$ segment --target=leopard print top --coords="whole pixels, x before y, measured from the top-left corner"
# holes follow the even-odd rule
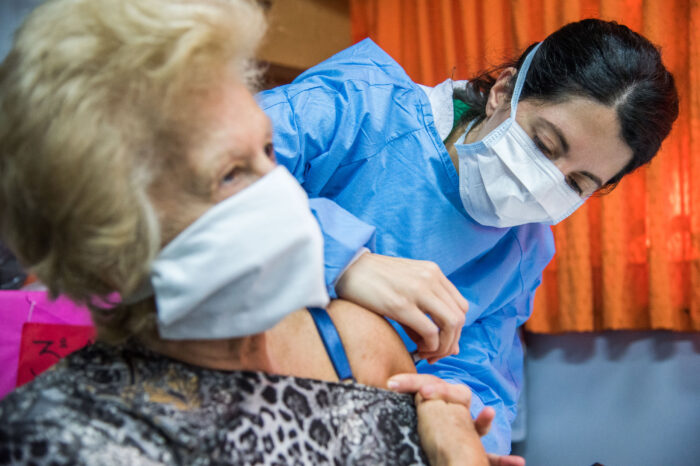
[[[18,389],[0,402],[0,464],[180,465],[257,464],[279,465],[322,464],[422,464],[427,463],[416,432],[416,415],[412,397],[356,384],[343,384],[254,372],[209,370],[170,359],[133,344],[116,347],[96,343],[73,354],[29,384]]]

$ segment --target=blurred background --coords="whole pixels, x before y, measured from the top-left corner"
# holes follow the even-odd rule
[[[270,31],[258,58],[266,65],[266,88],[288,83],[304,70],[365,37],[371,37],[404,67],[414,81],[433,86],[447,78],[466,79],[480,71],[499,64],[568,22],[592,16],[624,23],[661,46],[665,62],[675,75],[681,98],[681,114],[660,155],[651,165],[626,178],[612,194],[591,200],[554,230],[557,252],[537,293],[535,310],[522,335],[526,345],[526,387],[514,428],[514,452],[523,455],[530,465],[589,465],[597,462],[607,465],[694,465],[700,462],[700,244],[700,5],[692,0],[264,0],[270,20]],[[0,57],[6,56],[14,31],[38,0],[0,0]],[[0,244],[0,274],[5,288],[20,288],[27,277]]]

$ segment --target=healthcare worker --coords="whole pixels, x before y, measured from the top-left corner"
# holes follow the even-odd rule
[[[566,218],[593,193],[615,185],[624,176],[654,157],[678,113],[678,99],[672,75],[664,68],[658,51],[649,41],[624,26],[598,20],[585,20],[567,25],[525,51],[516,62],[499,67],[499,74],[483,75],[467,83],[448,81],[432,89],[414,84],[398,64],[370,40],[364,40],[300,75],[292,84],[260,93],[257,100],[273,121],[276,158],[293,173],[314,200],[315,213],[325,235],[326,280],[329,290],[405,324],[395,326],[410,351],[416,349],[415,339],[423,356],[455,352],[455,342],[446,337],[450,312],[464,306],[440,280],[430,281],[427,292],[420,280],[433,261],[470,304],[457,352],[430,365],[425,359],[417,364],[418,371],[469,386],[473,393],[471,408],[473,416],[487,405],[497,409],[492,431],[483,439],[487,451],[503,454],[510,451],[510,428],[523,379],[522,350],[515,330],[528,319],[543,270],[555,252],[550,226]],[[440,349],[422,337],[422,321],[412,316],[423,312],[430,315],[441,332]]]

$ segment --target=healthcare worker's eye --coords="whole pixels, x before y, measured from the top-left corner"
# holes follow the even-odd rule
[[[569,176],[565,178],[567,183],[580,197],[583,193],[583,190],[579,184],[573,177]]]
[[[549,149],[539,137],[539,136],[535,135],[533,138],[533,141],[535,144],[540,150],[543,153],[550,159],[554,158],[553,157],[552,151]]]
[[[270,159],[274,160],[275,156],[274,147],[272,143],[267,143],[264,148],[264,150],[266,154]]]

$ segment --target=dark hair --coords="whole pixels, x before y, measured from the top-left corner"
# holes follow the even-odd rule
[[[615,108],[621,125],[621,136],[633,152],[632,161],[609,181],[606,187],[614,187],[624,175],[649,162],[657,152],[663,140],[667,137],[678,114],[678,96],[673,77],[663,65],[659,51],[650,41],[623,25],[595,19],[587,19],[564,26],[546,38],[534,57],[522,90],[521,99],[533,99],[552,102],[563,101],[573,96],[585,97]],[[455,90],[455,97],[467,103],[471,108],[462,119],[485,118],[486,99],[500,71],[512,65],[519,70],[528,52],[537,44],[531,44],[516,62],[505,63],[472,79],[464,90]]]

